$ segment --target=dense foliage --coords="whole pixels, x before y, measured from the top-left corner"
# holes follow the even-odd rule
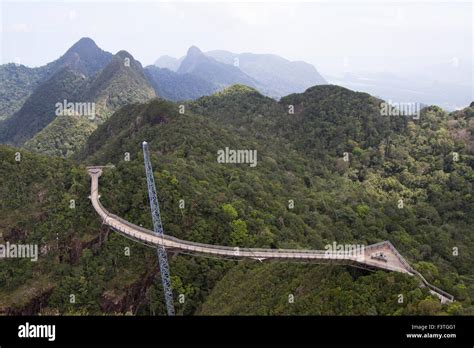
[[[50,246],[50,252],[36,264],[14,260],[0,264],[3,311],[25,311],[28,303],[15,303],[16,296],[25,296],[25,286],[44,295],[42,309],[35,308],[30,312],[165,314],[161,286],[156,277],[156,256],[153,251],[101,228],[87,198],[89,186],[83,165],[113,163],[117,167],[105,171],[100,180],[101,201],[110,211],[144,227],[151,227],[142,155],[140,145],[143,140],[149,141],[166,234],[195,241],[237,246],[322,249],[330,243],[372,243],[388,239],[432,283],[453,294],[457,302],[443,306],[410,276],[383,272],[370,273],[345,267],[280,263],[242,263],[170,254],[170,265],[178,312],[184,314],[472,314],[474,310],[474,281],[472,267],[474,263],[473,208],[473,158],[466,141],[457,137],[453,119],[462,127],[469,126],[471,111],[450,115],[435,106],[424,109],[419,120],[397,117],[380,116],[378,99],[334,86],[317,86],[300,95],[291,95],[277,102],[243,86],[234,86],[215,95],[185,104],[185,111],[182,115],[178,104],[156,99],[146,104],[131,104],[119,110],[95,131],[75,158],[80,164],[25,153],[20,164],[14,161],[14,150],[2,147],[2,176],[7,184],[2,190],[2,230],[4,237],[15,231],[26,240],[35,240]],[[217,163],[217,151],[224,148],[258,150],[258,165]],[[39,295],[31,291],[27,297],[34,304]],[[79,301],[70,304],[70,294],[76,294]],[[76,209],[69,209],[70,199],[76,199]],[[184,303],[177,302],[179,293],[185,295]],[[399,304],[400,293],[406,299]],[[48,284],[34,283],[46,279]],[[126,246],[132,250],[126,257]],[[23,271],[13,273],[15,266]]]
[[[66,67],[56,73],[49,79],[40,85],[25,102],[18,112],[0,124],[0,142],[21,145],[44,128],[56,118],[56,103],[62,103],[65,99],[69,102],[76,102],[80,100],[80,92],[86,81],[85,76],[81,75]]]
[[[46,127],[25,143],[24,148],[31,151],[37,152],[51,156],[56,156],[68,158],[83,147],[87,139],[97,127],[96,123],[83,116],[66,115],[57,117]]]
[[[340,267],[271,263],[263,265],[247,264],[236,266],[219,282],[198,314],[209,315],[374,315],[435,315],[443,312],[451,314],[458,313],[459,306],[442,307],[439,301],[428,296],[419,288],[416,279],[406,277],[398,273],[387,274],[381,271],[369,274],[353,269],[344,269]],[[404,303],[398,303],[399,294],[404,294]]]
[[[37,86],[43,75],[41,69],[28,68],[28,67],[11,63],[0,66],[0,121],[12,115],[19,110],[25,101]]]
[[[91,102],[95,102],[97,116],[100,121],[106,120],[115,111],[119,108],[130,103],[139,102],[144,102],[156,96],[154,91],[147,79],[141,64],[137,61],[126,51],[120,51],[115,55],[111,61],[99,74],[89,81],[88,85],[82,96],[82,100]]]

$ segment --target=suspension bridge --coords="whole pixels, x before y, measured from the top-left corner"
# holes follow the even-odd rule
[[[411,267],[390,241],[385,241],[363,247],[363,253],[342,253],[337,251],[298,249],[274,249],[233,247],[198,243],[177,238],[149,230],[125,220],[116,215],[110,213],[100,202],[99,187],[99,179],[105,167],[101,166],[86,167],[91,179],[91,193],[89,197],[93,206],[105,225],[131,240],[156,248],[162,248],[172,252],[234,260],[252,259],[262,262],[266,260],[278,260],[296,262],[310,262],[328,264],[341,264],[371,270],[381,269],[387,271],[398,272],[418,277],[422,286],[427,287],[431,294],[439,298],[442,303],[449,303],[455,299],[452,295],[431,284],[417,271]]]

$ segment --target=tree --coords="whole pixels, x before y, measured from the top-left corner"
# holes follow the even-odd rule
[[[223,204],[222,209],[225,215],[229,220],[233,220],[237,218],[238,214],[237,210],[230,204],[226,203],[228,204]]]
[[[245,246],[248,240],[248,235],[247,226],[246,222],[240,219],[236,219],[238,220],[233,220],[231,224],[232,231],[230,235],[230,239],[231,245],[238,246]]]

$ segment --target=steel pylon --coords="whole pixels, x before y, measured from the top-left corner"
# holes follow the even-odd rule
[[[157,198],[156,188],[148,148],[148,143],[144,141],[142,144],[147,182],[148,192],[151,210],[153,225],[153,229],[157,236],[163,237],[163,229],[158,199]],[[166,250],[163,244],[157,247],[157,251],[161,276],[168,316],[174,316],[175,314],[172,289],[170,278],[169,267]]]

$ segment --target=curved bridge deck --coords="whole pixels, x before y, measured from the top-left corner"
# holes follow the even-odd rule
[[[243,248],[197,243],[179,239],[166,235],[158,236],[152,231],[131,223],[107,211],[100,203],[98,189],[98,180],[102,173],[102,167],[88,167],[88,172],[91,177],[91,193],[90,197],[93,207],[100,216],[105,224],[121,234],[135,241],[151,246],[163,246],[169,250],[190,254],[204,255],[235,260],[244,259],[253,259],[261,261],[271,259],[294,261],[308,261],[324,263],[340,263],[368,269],[380,269],[399,272],[418,276],[424,285],[443,302],[453,301],[453,296],[430,284],[415,270],[406,261],[389,241],[381,242],[364,247],[360,253],[348,252],[350,253],[330,252],[323,250]],[[371,255],[381,252],[386,256],[385,260],[376,259]]]

